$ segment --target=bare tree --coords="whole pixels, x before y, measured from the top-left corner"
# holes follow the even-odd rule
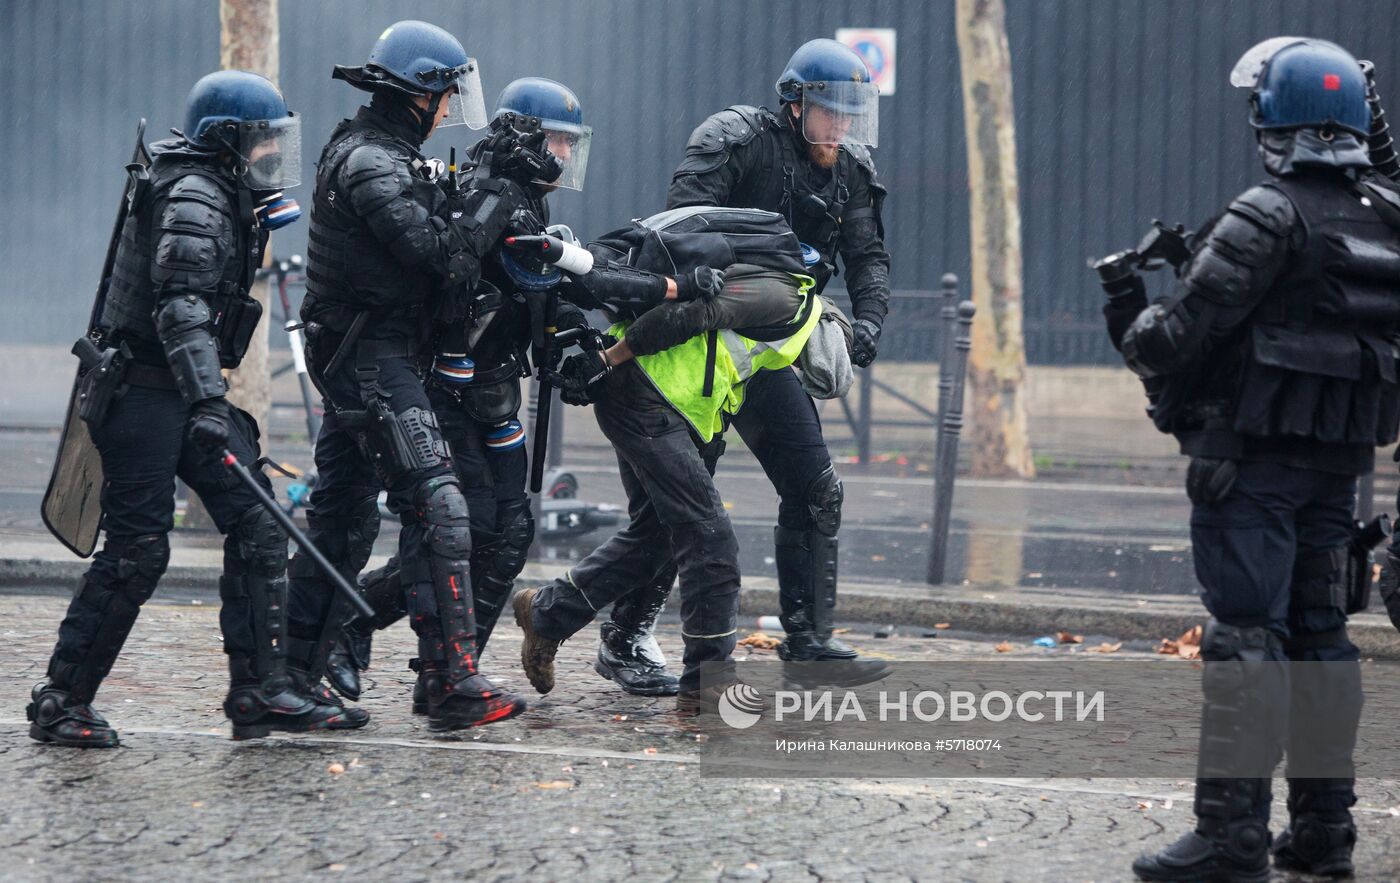
[[[960,53],[969,178],[972,258],[972,295],[977,307],[969,363],[971,467],[974,475],[1032,477],[1035,471],[1030,446],[1024,382],[1026,370],[1022,321],[1022,261],[1012,82],[1003,0],[956,0],[957,38]]]

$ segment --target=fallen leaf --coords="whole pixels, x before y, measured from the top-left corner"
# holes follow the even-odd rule
[[[1008,641],[1003,641],[995,646],[996,652],[1003,653],[1012,651],[1014,648],[1012,644]]]
[[[1199,658],[1201,648],[1199,645],[1183,644],[1178,649],[1178,656],[1183,659],[1191,660]]]
[[[832,629],[832,634],[845,634],[851,632],[850,628],[842,627]]]
[[[1138,801],[1137,808],[1141,810],[1150,810],[1153,805],[1151,801]]]
[[[333,872],[338,872],[346,870],[347,866],[344,864],[334,863],[336,864],[330,864],[326,869]]]
[[[1122,642],[1114,643],[1103,643],[1097,646],[1088,648],[1088,652],[1103,653],[1114,653],[1119,651],[1122,646]]]
[[[658,750],[654,747],[646,747],[643,752],[644,754],[653,755],[657,754]]]
[[[535,783],[537,788],[545,790],[572,789],[574,786],[574,782],[567,780],[550,780],[548,781],[540,781]]]
[[[935,629],[947,629],[951,628],[951,624],[947,622],[943,622],[937,623],[934,626]]]
[[[870,560],[874,562],[880,562],[886,560],[886,556],[881,554],[874,554],[870,556]]]
[[[1186,631],[1177,639],[1177,643],[1188,645],[1200,645],[1204,628],[1200,625],[1196,625]]]
[[[1065,631],[1059,631],[1056,636],[1059,644],[1081,644],[1083,641],[1083,635],[1075,635]]]
[[[203,808],[205,804],[203,801],[196,801],[191,804],[192,808]]]
[[[345,765],[339,762],[335,762],[328,765],[327,770],[328,774],[335,776],[338,776],[344,773],[346,769]]]
[[[780,639],[760,631],[751,633],[738,641],[738,645],[765,650],[770,650],[774,649],[782,643]]]

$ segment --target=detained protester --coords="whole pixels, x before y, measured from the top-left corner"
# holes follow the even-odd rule
[[[434,324],[466,321],[484,260],[527,197],[522,187],[550,166],[537,150],[505,131],[492,133],[499,159],[486,174],[475,174],[458,193],[447,194],[418,148],[440,125],[486,125],[477,64],[450,33],[424,22],[402,21],[382,33],[364,66],[336,68],[333,76],[372,94],[370,102],[336,128],[318,163],[308,254],[308,289],[301,316],[308,324],[308,364],[324,398],[327,416],[316,444],[317,484],[307,516],[312,539],[353,580],[368,560],[378,527],[377,492],[386,488],[389,508],[401,520],[398,551],[405,602],[419,641],[419,658],[441,676],[427,703],[430,730],[453,730],[509,719],[525,709],[523,700],[494,688],[478,671],[468,506],[419,368]],[[309,686],[331,695],[319,682],[347,612],[310,560],[300,554],[292,559],[291,658]]]
[[[300,170],[300,117],[290,112],[278,89],[263,77],[243,71],[221,71],[198,80],[187,98],[183,134],[152,146],[149,165],[132,164],[133,180],[106,290],[91,337],[109,358],[102,370],[88,370],[80,390],[88,429],[101,459],[104,545],[83,577],[62,624],[45,683],[36,686],[28,712],[32,739],[74,747],[114,747],[119,735],[90,703],[118,657],[143,605],[152,595],[169,562],[177,476],[198,495],[225,539],[220,621],[231,681],[224,707],[236,739],[265,736],[270,732],[352,727],[360,722],[300,689],[288,675],[285,652],[287,535],[250,489],[239,483],[219,459],[225,448],[249,467],[259,458],[258,429],[251,416],[228,403],[222,369],[238,367],[261,316],[261,306],[248,295],[270,231],[298,219],[301,210],[280,191],[297,183]],[[255,471],[257,482],[270,491],[267,477]]]
[[[725,417],[743,404],[745,383],[758,372],[788,370],[820,325],[832,329],[803,262],[800,246],[781,215],[750,209],[687,208],[665,212],[607,236],[589,247],[598,268],[577,276],[564,291],[580,306],[604,309],[619,320],[609,331],[615,342],[571,356],[561,366],[562,398],[573,405],[592,402],[601,429],[617,451],[622,483],[628,498],[629,524],[559,580],[515,595],[515,617],[524,632],[522,666],[535,689],[547,694],[554,686],[553,660],[560,644],[588,624],[599,611],[642,586],[654,585],[673,560],[679,573],[684,664],[677,707],[688,712],[712,710],[723,688],[732,681],[739,584],[737,542],[711,474],[721,451]],[[845,343],[834,350],[845,358]]]
[[[485,263],[468,319],[438,328],[427,386],[429,399],[439,419],[469,511],[472,543],[471,564],[477,652],[480,656],[521,571],[536,527],[526,491],[528,465],[525,431],[519,418],[521,377],[528,376],[535,330],[542,328],[543,298],[562,281],[558,269],[509,250],[497,249]],[[581,104],[570,88],[549,79],[531,77],[511,81],[498,98],[493,119],[502,121],[512,114],[522,126],[540,125],[549,151],[564,168],[552,181],[535,180],[524,186],[526,199],[511,219],[511,229],[530,235],[543,233],[550,222],[547,194],[560,187],[583,189],[591,131],[584,123]],[[359,672],[369,668],[372,632],[389,626],[407,614],[399,563],[397,559],[365,576],[362,592],[378,613],[374,620],[351,619],[328,665],[327,676],[341,693],[353,699],[360,694]],[[411,664],[419,671],[413,709],[426,714],[427,699],[442,675],[431,662],[420,659]],[[563,303],[555,324],[567,328],[585,323],[579,309]],[[481,141],[467,153],[470,163],[490,162]]]
[[[669,187],[666,207],[697,206],[749,207],[774,212],[786,218],[812,264],[818,295],[842,264],[853,309],[853,361],[862,368],[873,362],[889,300],[889,256],[884,247],[881,214],[885,191],[878,181],[868,148],[877,145],[878,91],[862,58],[850,48],[829,38],[806,42],[794,53],[776,84],[780,110],[735,105],[711,116],[694,130]],[[781,659],[800,662],[851,663],[806,667],[832,684],[855,685],[882,679],[890,670],[883,662],[858,660],[855,650],[832,636],[838,572],[838,534],[844,493],[824,440],[816,409],[792,371],[758,372],[747,384],[743,405],[731,422],[780,495],[775,551],[785,642],[778,648]],[[650,599],[634,602],[654,617],[671,585],[665,579],[641,588]],[[620,623],[617,611],[601,628],[635,630],[649,623]]]
[[[1196,235],[1172,295],[1149,306],[1140,277],[1113,257],[1100,263],[1110,335],[1130,368],[1144,378],[1156,427],[1175,435],[1187,457],[1193,557],[1211,619],[1204,630],[1200,758],[1195,800],[1196,828],[1169,846],[1133,862],[1141,880],[1268,880],[1271,854],[1276,868],[1343,877],[1352,873],[1354,778],[1301,776],[1295,770],[1310,763],[1350,770],[1362,700],[1357,647],[1347,638],[1347,617],[1364,605],[1356,590],[1370,581],[1347,579],[1358,476],[1373,469],[1374,448],[1395,442],[1400,419],[1396,356],[1400,317],[1400,198],[1368,171],[1366,81],[1356,59],[1332,42],[1280,37],[1252,48],[1237,64],[1231,82],[1250,89],[1251,120],[1268,179],[1237,198]],[[1220,758],[1238,754],[1255,758],[1269,772],[1287,750],[1289,825],[1270,840],[1270,773],[1246,778]],[[1266,662],[1324,662],[1321,689],[1298,689],[1303,670]],[[1325,729],[1325,738],[1299,735],[1308,723]]]

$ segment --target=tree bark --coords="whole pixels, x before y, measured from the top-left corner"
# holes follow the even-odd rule
[[[220,0],[221,44],[221,68],[254,71],[276,82],[279,74],[278,0]],[[271,404],[271,379],[269,366],[270,284],[265,278],[252,286],[250,295],[262,305],[264,318],[256,328],[239,368],[225,373],[229,383],[228,400],[255,417],[264,440],[268,438],[268,420]],[[215,525],[196,495],[189,494],[182,528],[211,531]],[[263,265],[273,251],[270,240]]]
[[[969,408],[972,475],[1034,477],[1025,400],[1025,366],[1022,302],[1022,261],[1012,82],[1003,0],[956,0],[957,38],[960,53],[969,179],[972,263],[972,297],[977,306],[969,363]]]
[[[221,68],[249,71],[263,75],[275,83],[279,75],[279,37],[278,0],[220,0],[221,42]],[[265,278],[253,287],[251,294],[263,307],[265,320],[259,324],[240,367],[229,373],[230,401],[252,414],[258,423],[264,438],[268,437],[267,424],[271,403],[269,356],[269,334],[271,311],[269,307],[270,282]],[[266,255],[271,256],[272,246],[270,241]]]

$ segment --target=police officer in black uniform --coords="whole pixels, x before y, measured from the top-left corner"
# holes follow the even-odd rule
[[[316,447],[319,481],[308,515],[311,537],[353,579],[367,562],[377,530],[376,496],[381,485],[388,490],[388,506],[402,521],[398,554],[407,609],[419,639],[419,658],[444,674],[428,708],[430,730],[453,730],[506,719],[523,711],[524,701],[498,690],[478,673],[471,567],[472,550],[467,504],[419,370],[435,322],[466,322],[483,261],[526,197],[519,183],[540,175],[540,153],[523,144],[497,139],[499,178],[477,176],[459,193],[447,194],[418,148],[439,124],[485,125],[478,68],[455,38],[435,25],[402,20],[382,33],[362,67],[337,67],[334,76],[373,94],[370,103],[337,127],[319,160],[308,252],[308,291],[301,315],[308,323],[308,362],[324,396],[328,414]],[[309,559],[300,554],[292,560],[291,654],[294,666],[317,690],[331,648],[346,617],[344,608]]]
[[[842,265],[854,312],[852,360],[867,367],[874,359],[889,300],[889,256],[884,246],[881,210],[886,189],[878,182],[869,150],[877,142],[878,92],[860,55],[832,39],[805,42],[792,56],[776,85],[782,103],[778,111],[735,105],[711,116],[694,131],[667,194],[667,208],[701,205],[759,208],[784,215],[802,243],[819,292]],[[880,679],[889,671],[883,663],[857,660],[855,651],[832,635],[837,576],[837,542],[843,491],[822,435],[816,408],[792,371],[763,371],[748,382],[744,406],[731,421],[780,494],[775,555],[786,640],[778,650],[784,660],[852,663],[848,669],[828,665],[817,669],[852,685]],[[671,586],[669,569],[618,609],[601,628],[614,644],[639,644]]]
[[[1267,880],[1270,873],[1270,774],[1287,746],[1290,825],[1272,844],[1276,867],[1328,875],[1349,875],[1356,832],[1348,809],[1356,801],[1350,763],[1362,701],[1357,647],[1347,637],[1347,615],[1359,606],[1344,577],[1358,476],[1372,470],[1375,447],[1396,441],[1400,413],[1397,358],[1400,325],[1400,233],[1377,209],[1395,195],[1368,177],[1366,82],[1358,63],[1344,49],[1319,39],[1279,38],[1245,53],[1231,80],[1251,89],[1252,119],[1269,179],[1243,193],[1197,235],[1172,296],[1149,307],[1139,278],[1108,261],[1099,268],[1111,298],[1104,314],[1128,366],[1145,379],[1157,427],[1175,434],[1191,460],[1187,476],[1195,567],[1212,617],[1205,629],[1201,749],[1195,798],[1196,828],[1165,849],[1134,861],[1134,872],[1144,880]],[[1303,675],[1325,681],[1300,690]],[[1285,660],[1326,666],[1283,666]],[[1297,775],[1305,764],[1321,772]]]
[[[470,324],[459,322],[437,328],[427,391],[453,455],[453,463],[469,508],[472,538],[471,570],[478,654],[482,653],[534,540],[535,524],[526,490],[528,462],[525,431],[519,418],[521,378],[529,375],[530,349],[540,328],[545,293],[561,284],[562,275],[556,268],[507,249],[499,249],[483,264]],[[512,218],[511,228],[531,235],[542,233],[549,224],[548,194],[561,187],[582,190],[592,130],[584,124],[581,104],[572,90],[553,80],[529,76],[508,83],[497,101],[494,119],[515,115],[523,126],[538,125],[545,134],[547,147],[562,167],[558,177],[525,185],[526,200]],[[398,559],[364,577],[363,592],[378,614],[374,621],[352,619],[329,661],[327,675],[337,690],[353,700],[361,692],[358,674],[369,666],[372,631],[385,628],[406,615]],[[428,693],[441,674],[421,658],[412,662],[419,673],[414,712],[426,713]],[[571,304],[561,302],[555,326],[563,328],[584,324],[582,313]],[[485,140],[468,151],[469,164],[484,162]]]
[[[220,621],[232,684],[224,706],[236,739],[262,736],[273,730],[297,731],[357,725],[334,706],[320,703],[295,687],[287,672],[283,638],[286,622],[286,534],[255,497],[228,472],[217,456],[225,447],[247,465],[258,459],[258,430],[250,415],[228,404],[222,369],[239,365],[262,311],[247,294],[271,229],[295,220],[300,210],[279,191],[296,183],[300,168],[300,121],[271,82],[253,73],[224,70],[199,79],[188,96],[183,136],[154,145],[152,163],[133,189],[98,326],[103,346],[129,354],[102,386],[85,388],[86,395],[111,399],[104,415],[88,420],[92,438],[102,458],[105,543],[80,583],[60,630],[46,682],[35,687],[28,711],[33,739],[74,747],[113,747],[119,735],[89,704],[168,564],[177,476],[199,495],[225,539]]]

